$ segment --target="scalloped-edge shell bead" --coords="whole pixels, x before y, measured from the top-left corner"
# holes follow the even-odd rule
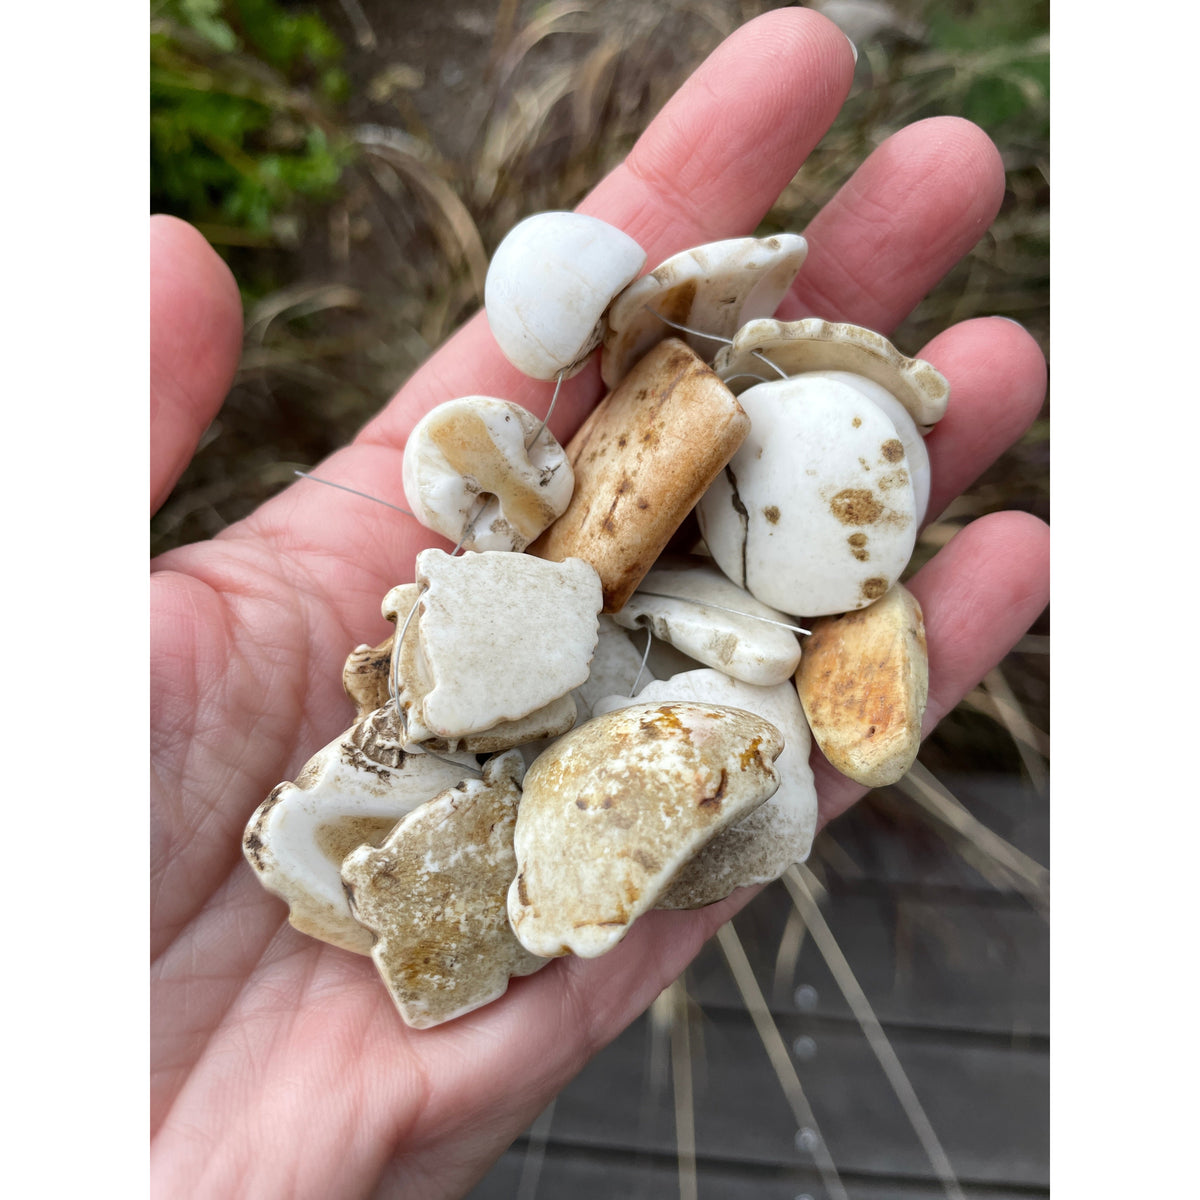
[[[596,704],[596,714],[614,711],[634,703],[681,701],[719,705],[745,710],[773,724],[784,737],[784,748],[775,763],[781,786],[770,799],[716,837],[681,868],[657,902],[659,908],[694,908],[717,902],[739,887],[766,883],[779,877],[790,865],[808,858],[816,828],[818,805],[813,773],[809,764],[811,737],[793,681],[765,687],[734,680],[715,670],[702,668],[648,683],[633,700],[611,695]]]
[[[528,975],[546,965],[546,960],[529,954],[515,938],[507,920],[506,897],[515,870],[512,837],[520,795],[521,755],[515,750],[486,762],[482,779],[468,779],[433,798],[403,819],[378,848],[362,846],[347,857],[341,871],[356,919],[376,936],[370,953],[404,1021],[413,1028],[429,1028],[471,1012],[504,994],[512,977]]]
[[[519,719],[568,694],[585,681],[598,634],[597,619],[602,601],[600,580],[591,566],[575,557],[556,563],[522,554],[495,552],[450,556],[436,549],[419,552],[416,562],[417,583],[424,589],[418,604],[417,629],[422,667],[431,685],[420,709],[423,722],[438,737],[454,738],[486,730],[501,722]]]
[[[788,323],[765,319],[750,321],[737,332],[731,344],[720,351],[714,361],[714,369],[736,395],[753,387],[753,376],[771,381],[776,375],[764,357],[787,377],[811,371],[846,371],[867,377],[885,388],[903,404],[919,427],[925,431],[945,415],[949,399],[949,383],[929,362],[905,357],[880,333],[855,325],[808,318]]]
[[[286,781],[276,786],[250,819],[243,836],[243,852],[264,887],[288,902],[290,923],[301,932],[353,952],[370,953],[371,935],[352,918],[338,871],[346,855],[362,844],[377,845],[404,815],[475,770],[475,758],[465,755],[449,763],[377,738],[372,713],[310,758],[294,782]]]

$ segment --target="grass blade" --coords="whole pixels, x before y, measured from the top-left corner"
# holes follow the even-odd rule
[[[998,665],[990,671],[984,679],[982,686],[994,701],[1002,723],[1014,741],[1035,790],[1041,796],[1047,795],[1048,787],[1048,773],[1042,752],[1030,749],[1035,746],[1039,732],[1029,719],[1005,678],[1001,669]],[[1048,739],[1044,733],[1040,735],[1047,747],[1044,755],[1048,756]]]
[[[767,1005],[740,940],[731,923],[727,923],[718,930],[716,937],[747,1009],[752,1019],[799,1128],[811,1128],[818,1135],[811,1152],[826,1189],[833,1200],[849,1200],[848,1196],[804,1092],[788,1050]]]
[[[1049,903],[1049,870],[986,827],[919,762],[915,762],[910,770],[895,786],[916,803],[926,813],[961,837],[985,858],[1001,870],[1015,888],[1027,897],[1038,911],[1047,913]]]
[[[522,1164],[522,1169],[516,1193],[516,1200],[535,1200],[538,1183],[544,1159],[546,1146],[554,1114],[556,1100],[552,1099],[531,1127],[528,1142]]]
[[[360,142],[364,149],[385,163],[411,187],[421,201],[433,231],[447,259],[454,265],[465,265],[469,272],[476,297],[482,303],[488,259],[477,225],[469,210],[448,183],[438,175],[430,165],[413,155],[386,144]]]
[[[695,1117],[690,1038],[690,1020],[687,990],[681,980],[676,980],[669,988],[672,1005],[670,1035],[679,1189],[680,1200],[697,1200],[698,1196],[695,1139]]]
[[[812,894],[811,885],[816,882],[811,872],[801,865],[794,865],[783,875],[783,882],[866,1037],[923,1147],[946,1194],[952,1200],[965,1200],[950,1162],[891,1044],[826,922]]]

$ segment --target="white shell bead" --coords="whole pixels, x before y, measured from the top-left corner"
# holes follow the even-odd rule
[[[803,375],[750,388],[739,399],[752,421],[751,433],[697,506],[697,516],[711,554],[725,573],[764,603],[787,613],[814,616],[858,610],[884,594],[898,578],[911,557],[916,535],[915,500],[904,448],[890,419],[859,391],[838,381]]]
[[[790,680],[801,658],[801,648],[795,633],[782,627],[787,617],[732,583],[716,565],[707,560],[666,557],[647,574],[638,590],[614,616],[616,623],[630,630],[648,626],[655,636],[671,644],[686,655],[733,678],[761,687]]]
[[[513,228],[498,247],[489,266],[485,284],[485,306],[489,324],[500,349],[514,366],[532,378],[543,380],[576,374],[603,335],[603,317],[613,298],[642,270],[646,256],[639,244],[622,231],[596,218],[572,212],[548,212],[529,217]]]
[[[808,243],[801,235],[785,233],[766,238],[745,237],[706,244],[675,255],[625,289],[611,304],[600,369],[606,386],[615,387],[648,350],[668,336],[681,336],[707,363],[746,321],[771,316],[788,290],[806,256]],[[704,336],[676,331],[661,318],[701,332]]]
[[[526,448],[543,422],[518,404],[478,394],[453,400],[435,407],[415,426],[406,443],[403,465],[403,489],[414,514],[421,523],[471,551],[522,550],[567,509],[574,486],[574,473],[564,450],[547,428]],[[472,535],[463,536],[481,496],[487,496],[486,504],[474,518]]]
[[[523,554],[483,553],[453,557],[431,548],[416,555],[416,579],[423,588],[416,619],[420,656],[431,685],[422,703],[422,722],[438,737],[457,738],[521,718],[559,699],[572,691],[586,680],[597,637],[602,596],[599,577],[590,565],[576,558],[554,563]]]
[[[849,371],[874,380],[898,398],[924,433],[946,413],[949,397],[949,383],[928,361],[904,357],[883,335],[864,327],[812,318],[787,323],[766,319],[750,321],[738,330],[731,344],[718,352],[712,367],[736,395],[751,387],[749,376],[771,379],[777,374],[788,376],[827,370]],[[764,358],[779,369],[774,372]]]
[[[880,384],[866,377],[846,371],[805,372],[809,378],[824,378],[844,383],[854,388],[879,407],[892,422],[904,447],[909,472],[914,490],[917,524],[921,526],[927,513],[931,482],[931,470],[928,452],[920,430],[904,405],[890,392]]]

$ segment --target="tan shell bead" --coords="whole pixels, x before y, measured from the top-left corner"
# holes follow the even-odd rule
[[[775,763],[781,785],[771,798],[717,836],[680,868],[656,903],[659,908],[697,908],[721,900],[738,887],[766,883],[779,877],[790,865],[807,859],[816,830],[818,803],[810,761],[811,737],[792,678],[771,686],[759,686],[728,677],[715,669],[698,669],[650,682],[638,692],[636,703],[680,701],[718,705],[745,710],[773,724],[783,736],[786,745]],[[611,696],[597,703],[596,715],[629,706],[630,701]]]
[[[300,932],[357,953],[369,953],[372,937],[352,917],[338,871],[346,855],[362,844],[377,845],[404,815],[477,769],[474,759],[464,755],[452,762],[405,750],[386,721],[386,708],[364,718],[312,757],[292,782],[279,783],[251,817],[243,834],[243,852],[263,886],[288,903],[290,923]]]
[[[945,415],[949,398],[949,383],[929,362],[905,357],[880,333],[855,325],[810,318],[788,323],[767,319],[754,320],[743,326],[714,360],[714,369],[737,395],[754,385],[754,376],[773,381],[777,375],[763,358],[788,376],[817,371],[843,371],[860,375],[882,386],[900,401],[918,426],[926,431]]]
[[[538,417],[513,402],[476,394],[442,403],[421,418],[408,437],[403,458],[403,490],[418,521],[470,551],[521,551],[566,509],[573,487],[572,471],[564,450]]]
[[[766,720],[732,707],[661,702],[633,705],[581,724],[538,757],[528,771],[514,838],[518,872],[509,892],[507,912],[517,937],[530,952],[549,958],[567,953],[596,958],[616,946],[637,917],[652,908],[682,865],[716,836],[770,798],[780,784],[774,761],[784,748],[782,734]]]
[[[413,1028],[429,1028],[467,1013],[503,995],[511,977],[529,975],[547,962],[526,952],[513,936],[506,914],[506,893],[516,868],[511,839],[520,795],[521,758],[517,751],[494,757],[483,767],[483,779],[469,779],[429,800],[399,823],[378,849],[362,846],[346,858],[341,870],[355,918],[375,935],[371,955],[404,1021]]]
[[[592,564],[602,581],[605,614],[619,611],[664,550],[670,538],[744,440],[751,424],[740,404],[694,351],[675,338],[660,342],[597,407],[566,448],[575,472],[575,491],[567,510],[527,551],[555,562],[576,556]]]
[[[863,610],[814,621],[795,680],[815,742],[833,767],[844,775],[870,788],[895,783],[909,770],[919,751],[922,721],[928,697],[928,657],[922,611],[916,599],[902,584],[895,584],[882,598]]]
[[[362,643],[349,654],[343,668],[343,688],[356,707],[356,720],[360,720],[389,701],[388,679],[394,638],[390,636],[375,647]]]

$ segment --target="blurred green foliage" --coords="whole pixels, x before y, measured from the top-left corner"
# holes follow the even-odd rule
[[[350,153],[350,142],[338,133],[334,115],[349,89],[340,41],[316,13],[287,11],[275,0],[159,0],[151,9],[151,208],[196,223],[217,246],[283,244],[296,240],[301,203],[333,197]]]
[[[1005,132],[1032,137],[1049,137],[1049,0],[1005,0],[1004,5],[984,0],[957,0],[926,8],[930,47],[945,54],[954,71],[952,88],[957,104],[955,110],[996,137]]]

